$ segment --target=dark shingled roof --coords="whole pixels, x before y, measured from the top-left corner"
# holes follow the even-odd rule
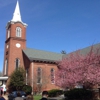
[[[30,59],[30,61],[36,60],[41,61],[52,61],[50,62],[54,61],[52,62],[56,61],[61,60],[63,55],[63,54],[51,52],[47,51],[34,49],[28,48],[27,48],[23,50],[24,54]]]

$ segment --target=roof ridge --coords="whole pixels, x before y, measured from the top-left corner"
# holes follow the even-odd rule
[[[56,52],[51,51],[43,50],[32,48],[25,48],[28,49],[35,50],[39,51],[48,52],[59,54],[63,55],[63,54]]]

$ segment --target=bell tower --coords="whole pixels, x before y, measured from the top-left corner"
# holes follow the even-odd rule
[[[24,67],[23,57],[22,52],[22,50],[26,48],[26,30],[27,24],[23,23],[21,19],[20,9],[19,7],[19,3],[17,0],[17,2],[13,16],[12,20],[7,23],[6,28],[6,36],[5,45],[4,60],[3,72],[3,76],[10,76],[13,71],[17,68],[20,67]]]

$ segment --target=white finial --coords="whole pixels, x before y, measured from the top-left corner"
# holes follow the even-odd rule
[[[13,17],[11,21],[15,22],[20,21],[18,22],[22,22],[21,17],[19,6],[19,2],[17,1],[16,7],[14,12]]]

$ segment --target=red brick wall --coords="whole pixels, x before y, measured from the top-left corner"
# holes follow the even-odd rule
[[[20,66],[24,67],[23,60],[22,49],[25,49],[26,47],[26,27],[25,27],[20,23],[16,23],[12,24],[9,26],[10,30],[10,38],[7,38],[7,34],[6,36],[5,49],[4,62],[5,62],[6,57],[8,60],[8,77],[15,69],[15,59],[18,58],[20,59]],[[16,27],[20,27],[22,30],[22,36],[20,37],[16,37]],[[20,43],[21,45],[21,47],[19,48],[16,47],[16,43]],[[7,44],[9,44],[9,48],[8,49],[6,48]],[[8,50],[8,54],[6,54],[7,52]]]
[[[36,76],[37,69],[38,67],[42,68],[42,78],[43,78],[42,83],[45,84],[42,86],[42,90],[51,90],[51,89],[58,89],[59,87],[58,87],[54,84],[51,83],[51,76],[50,75],[51,75],[51,72],[50,72],[51,68],[54,68],[55,70],[57,70],[57,65],[56,64],[49,64],[49,63],[39,63],[39,62],[33,62],[33,64],[31,63],[30,68],[29,68],[29,74],[28,75],[29,75],[29,78],[31,80],[30,83],[32,87],[32,78],[33,78],[33,88],[36,89],[36,78],[38,77]],[[33,74],[32,71],[33,71]],[[32,68],[34,68],[32,69]],[[33,67],[32,67],[33,66]],[[32,76],[33,75],[33,76]]]

